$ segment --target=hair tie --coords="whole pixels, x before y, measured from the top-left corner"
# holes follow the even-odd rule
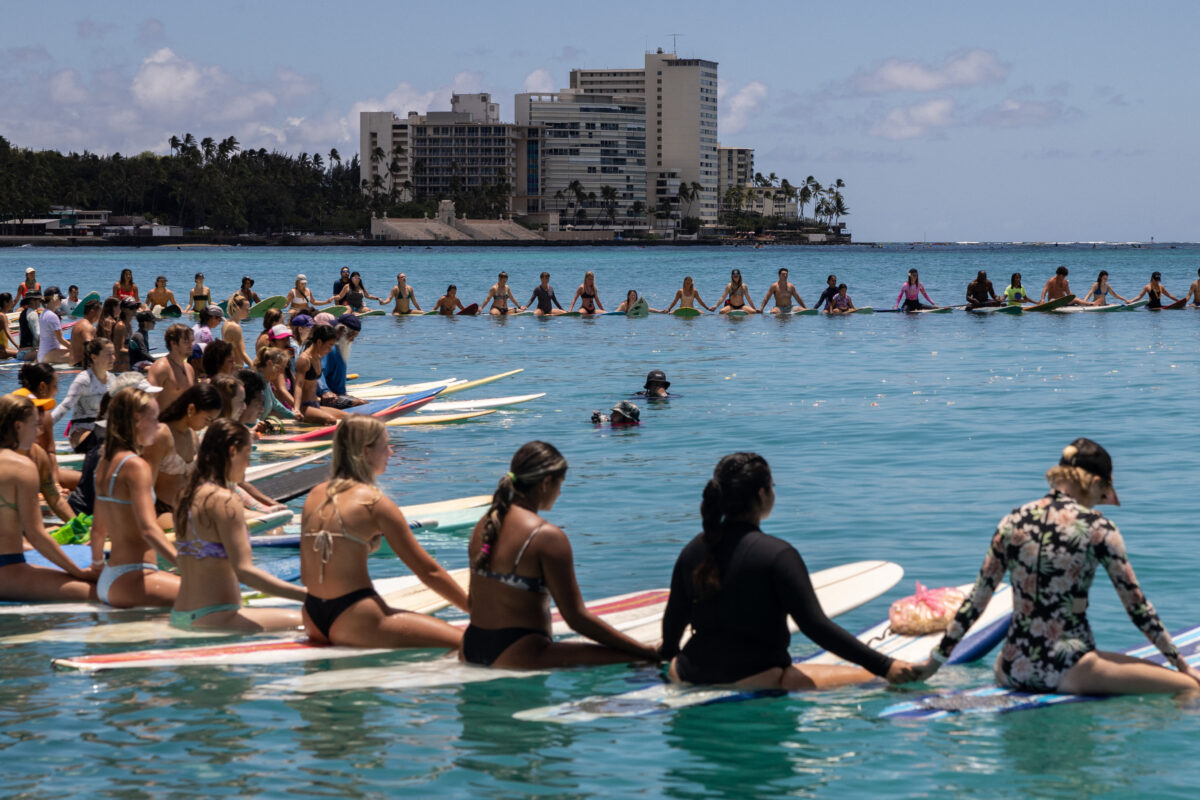
[[[511,471],[506,472],[506,477],[511,481],[516,482],[517,479],[515,474]]]
[[[486,543],[480,546],[480,554],[485,556],[490,555],[491,551],[491,545]]]

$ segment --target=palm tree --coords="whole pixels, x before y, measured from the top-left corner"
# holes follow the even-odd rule
[[[601,185],[601,196],[605,206],[610,225],[615,223],[616,210],[618,195],[617,190],[613,187],[609,185]]]
[[[688,217],[694,216],[692,213],[692,204],[703,197],[704,188],[699,182],[693,181],[689,185],[690,191],[690,196],[688,208]]]
[[[679,204],[688,203],[689,205],[692,200],[692,192],[691,185],[687,182],[681,182],[677,191],[677,199]]]
[[[203,150],[205,164],[213,161],[216,149],[216,143],[212,137],[205,137],[200,143]]]
[[[796,193],[799,210],[799,218],[804,220],[804,208],[812,199],[812,191],[808,185],[801,185]]]
[[[173,155],[178,155],[178,153],[182,143],[178,136],[172,135],[169,139],[168,143]]]

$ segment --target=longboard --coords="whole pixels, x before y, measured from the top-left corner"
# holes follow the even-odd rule
[[[647,317],[649,313],[649,305],[644,298],[639,298],[625,313],[627,317],[636,318],[640,318]]]
[[[317,313],[328,313],[335,317],[338,317],[348,312],[349,308],[343,305],[334,305],[323,309],[319,309]]]
[[[544,397],[545,392],[532,394],[493,398],[482,398],[475,400],[466,400],[439,402],[433,402],[422,407],[419,411],[417,416],[433,413],[445,413],[461,411],[508,407],[525,403]]]
[[[1059,308],[1070,305],[1075,299],[1074,294],[1068,294],[1062,297],[1042,303],[1023,307],[1024,311],[1029,312],[1041,312],[1052,311]]]
[[[345,689],[395,690],[432,687],[549,674],[545,671],[504,670],[450,662],[444,659],[420,664],[405,664],[403,670],[385,666],[314,674],[277,681],[263,688],[282,693],[307,693]],[[886,591],[898,581],[903,572],[899,565],[876,561],[844,565],[812,574],[812,578],[823,606],[829,613],[842,613]],[[620,596],[600,602],[601,607],[617,604],[616,614],[607,608],[599,613],[612,625],[633,638],[651,644],[661,636],[662,619],[669,593],[665,588],[648,593],[651,597],[639,598],[638,594]],[[862,588],[871,595],[860,594],[853,598],[842,594],[854,577],[862,579]],[[553,632],[556,636],[567,633],[567,629],[555,614]]]
[[[263,494],[278,503],[284,503],[307,493],[320,483],[330,478],[331,471],[328,465],[318,465],[295,471],[291,471],[258,480],[253,483],[254,487]],[[318,453],[319,457],[324,453]]]
[[[890,705],[881,712],[880,716],[888,718],[937,719],[957,714],[995,714],[1040,708],[1069,703],[1088,702],[1108,699],[1108,697],[1051,693],[1042,694],[1022,692],[990,685],[985,688],[939,693],[925,696],[912,701]],[[1192,666],[1200,665],[1200,625],[1171,634],[1180,652]],[[1146,659],[1165,666],[1165,659],[1153,644],[1127,649],[1124,654]]]
[[[365,389],[380,386],[391,382],[392,378],[386,378],[369,381],[363,381],[347,384],[347,389],[352,391],[358,389]]]
[[[397,427],[442,424],[463,421],[494,414],[496,409],[484,409],[486,410],[467,411],[436,415],[417,415],[390,420],[384,424],[388,427]]]
[[[462,308],[456,315],[477,315],[479,312],[479,307],[477,303],[473,303]]]
[[[288,304],[286,297],[279,295],[266,297],[251,307],[248,313],[248,318],[263,318],[268,310],[285,308]]]
[[[1186,304],[1184,299],[1180,299],[1167,305],[1163,305],[1158,308],[1147,308],[1151,311],[1172,310],[1177,310],[1184,309]]]
[[[400,507],[412,530],[425,529],[452,530],[473,526],[490,506],[492,495],[478,495],[455,499]],[[249,539],[253,548],[298,548],[301,540],[298,530],[289,527],[281,534],[254,536]],[[392,552],[385,539],[380,553]]]
[[[1019,305],[1002,305],[1000,306],[989,306],[969,308],[964,309],[969,313],[980,314],[999,314],[1016,315],[1022,313],[1022,307]]]
[[[439,397],[444,397],[448,395],[486,385],[517,374],[524,371],[523,367],[478,379],[468,380],[450,379],[442,381],[429,382],[396,387],[382,386],[371,389],[355,392],[354,396],[364,399],[396,398],[408,394],[415,393],[439,386],[446,387],[440,392]]]
[[[254,453],[290,453],[315,450],[326,450],[331,449],[333,440],[330,438],[321,440],[296,442],[290,441],[262,441],[254,443]]]
[[[369,412],[370,415],[383,421],[411,412],[430,402],[441,391],[441,387],[436,387],[425,392],[400,397],[390,402],[382,400],[377,404],[385,407]],[[263,437],[268,441],[310,442],[314,440],[331,438],[339,425],[335,424],[312,428],[278,437]]]
[[[698,309],[685,307],[676,309],[672,312],[673,316],[684,318],[692,318],[700,316],[702,312]]]
[[[98,292],[91,292],[81,298],[70,316],[77,319],[83,317],[85,304],[89,301],[94,300],[103,300]]]
[[[117,669],[192,666],[226,666],[293,663],[316,660],[327,660],[393,652],[392,648],[361,648],[320,645],[306,638],[288,637],[233,644],[190,648],[149,650],[59,659],[52,661],[55,667],[92,672]],[[665,606],[667,590],[661,589],[610,598],[588,605],[594,612],[610,619],[624,615],[645,615]],[[335,684],[352,669],[323,672],[317,676]],[[565,624],[556,613],[551,621],[556,632],[566,630]],[[394,676],[397,671],[395,664],[372,671]],[[455,624],[465,628],[467,620],[459,620]],[[391,597],[384,596],[389,603],[394,602]]]
[[[326,453],[316,453],[291,459],[265,464],[252,465],[246,471],[246,479],[252,483],[279,475],[309,464],[326,457]]]

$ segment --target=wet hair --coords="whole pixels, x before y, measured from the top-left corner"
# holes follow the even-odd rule
[[[826,279],[827,283],[827,284],[831,284],[835,282],[836,282],[836,275],[834,274],[829,274]]]
[[[355,271],[350,274],[349,279],[351,286],[355,286],[355,278],[358,278],[357,287],[365,292],[366,290],[359,271]]]
[[[507,272],[502,271],[498,274],[498,278],[502,278],[506,279],[509,277]]]
[[[199,281],[201,280],[205,277],[204,273],[199,272],[194,274],[194,281]]]
[[[180,343],[190,336],[194,336],[192,329],[186,325],[181,323],[172,323],[164,333],[164,342],[168,347]]]
[[[631,302],[635,302],[638,298],[638,294],[636,290],[630,289],[627,293],[626,298],[626,302],[630,302],[630,296],[633,295],[633,301]]]
[[[35,406],[29,398],[21,395],[5,394],[0,397],[0,449],[15,449],[19,443],[16,430],[16,423],[27,421],[35,412]]]
[[[252,369],[240,369],[235,374],[236,379],[241,382],[244,388],[244,393],[245,403],[249,405],[265,395],[266,384],[265,380],[259,373]]]
[[[452,284],[450,284],[446,290],[446,294],[450,294],[452,292],[456,291],[456,285]]]
[[[4,292],[0,294],[0,309],[5,307],[13,301],[12,293]]]
[[[1059,266],[1055,271],[1056,276],[1066,276],[1069,274],[1069,270],[1064,266]]]
[[[101,313],[101,319],[107,318],[111,317],[115,319],[119,313],[120,301],[117,297],[108,297],[103,303]]]
[[[201,361],[205,375],[211,379],[220,373],[221,368],[233,354],[233,347],[223,340],[217,339],[205,346]]]
[[[976,281],[982,281],[988,278],[985,270],[978,271]]]
[[[51,385],[55,379],[56,373],[52,366],[46,363],[36,362],[31,362],[23,365],[20,369],[18,379],[21,386],[33,394],[37,394],[37,387],[43,384]]]
[[[690,275],[686,275],[683,280],[683,285],[685,286],[690,283],[694,286],[694,278]]]
[[[197,412],[212,411],[219,412],[223,406],[223,400],[219,391],[209,383],[199,383],[191,386],[178,396],[171,405],[161,411],[158,418],[160,423],[169,423],[181,420],[186,417],[189,406],[193,406]]]
[[[148,330],[148,326],[156,324],[157,319],[153,313],[149,311],[139,311],[136,316],[140,331],[141,330]]]
[[[160,282],[166,283],[168,281],[167,280],[166,276],[162,275],[158,275],[155,280],[156,284]]]
[[[335,327],[327,324],[322,324],[313,326],[312,330],[304,345],[304,349],[308,349],[317,343],[322,343],[337,340],[338,334]]]
[[[222,405],[220,413],[220,418],[233,419],[233,404],[236,397],[237,389],[242,386],[241,382],[235,377],[231,375],[218,375],[209,382],[220,393],[222,400]]]
[[[784,272],[788,272],[788,270],[786,267],[782,267],[778,269],[777,275],[782,276]]]
[[[136,417],[146,411],[153,401],[151,395],[135,387],[124,387],[111,396],[107,412],[107,419],[103,457],[111,460],[118,450],[127,450],[136,453],[141,453],[141,446],[137,439],[136,426]]]
[[[276,308],[272,308],[265,313],[263,319],[263,330],[269,332],[274,326],[283,322],[283,311]]]
[[[231,447],[241,449],[249,446],[251,442],[249,430],[239,422],[219,417],[210,424],[198,448],[193,470],[180,494],[174,510],[175,530],[179,539],[186,537],[190,531],[189,520],[195,495],[200,486],[209,481],[223,487],[227,482],[229,467],[229,451]]]
[[[839,291],[846,290],[848,289],[847,284],[843,283],[842,283],[837,286]]]
[[[255,368],[260,370],[274,362],[276,366],[285,367],[290,358],[290,351],[275,347],[263,347],[258,352],[255,359]]]
[[[491,505],[483,520],[481,546],[472,567],[477,570],[487,569],[491,560],[492,550],[507,514],[517,497],[527,498],[547,478],[563,478],[568,470],[567,461],[553,445],[539,441],[531,441],[521,446],[512,457],[509,470],[500,480],[494,493]]]
[[[97,336],[85,343],[83,347],[82,356],[83,369],[90,369],[96,357],[103,351],[104,347],[113,344],[110,340],[104,337]]]
[[[758,491],[772,487],[772,478],[769,466],[763,457],[755,453],[739,452],[724,456],[715,467],[713,476],[704,487],[700,509],[703,529],[702,539],[707,549],[706,557],[696,569],[692,576],[695,587],[704,595],[717,591],[722,587],[717,556],[728,544],[724,536],[729,524],[750,514],[758,502]]]
[[[548,278],[550,277],[550,273],[544,271],[540,273],[539,278]]]

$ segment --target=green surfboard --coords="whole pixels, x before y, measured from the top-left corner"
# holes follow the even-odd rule
[[[95,291],[81,297],[70,317],[77,318],[82,318],[84,311],[84,305],[91,300],[102,300],[101,296]]]
[[[682,307],[677,309],[672,312],[674,316],[684,318],[694,318],[702,315],[699,309]]]
[[[276,296],[268,297],[253,305],[248,314],[248,318],[262,318],[270,309],[282,309],[287,306],[287,301],[286,296]]]
[[[648,316],[649,312],[649,306],[644,298],[639,298],[626,312],[626,316],[633,318],[640,318]]]

